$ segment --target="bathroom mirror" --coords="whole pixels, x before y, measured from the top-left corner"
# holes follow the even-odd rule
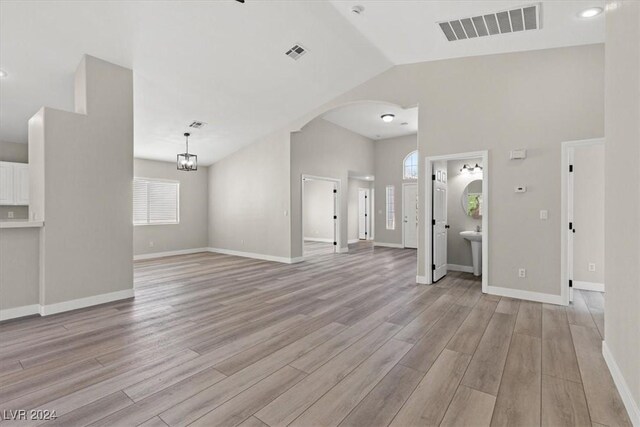
[[[482,179],[476,179],[467,184],[462,194],[461,201],[462,207],[466,215],[476,219],[481,218],[482,214]]]

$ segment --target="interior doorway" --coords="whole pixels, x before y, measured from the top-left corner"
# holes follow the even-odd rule
[[[335,253],[337,247],[339,228],[338,208],[340,180],[331,178],[302,175],[302,204],[303,256],[308,257]]]
[[[371,203],[370,188],[358,188],[358,240],[369,240],[371,237]]]
[[[403,183],[402,192],[402,216],[403,220],[402,224],[403,242],[403,247],[408,248],[417,249],[418,239],[417,235],[418,231],[418,196],[417,183]]]
[[[605,292],[604,274],[604,139],[593,139],[592,140],[572,141],[563,143],[562,154],[563,161],[562,182],[562,250],[563,254],[561,294],[563,303],[567,304],[574,301],[574,289],[601,292]]]
[[[489,233],[488,152],[482,151],[425,158],[425,221],[426,227],[425,240],[425,251],[426,283],[431,284],[441,279],[451,271],[467,273],[477,277],[482,284],[482,291],[486,293],[488,289],[488,276],[489,268],[488,257],[483,255],[489,253]]]

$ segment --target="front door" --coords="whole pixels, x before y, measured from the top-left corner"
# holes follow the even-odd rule
[[[405,248],[417,248],[417,237],[418,215],[417,208],[418,210],[417,199],[417,184],[405,184],[403,187],[403,232],[404,238],[403,240]]]
[[[447,272],[447,181],[446,162],[445,166],[434,164],[433,193],[433,264],[432,268],[433,272],[433,283],[445,276]]]

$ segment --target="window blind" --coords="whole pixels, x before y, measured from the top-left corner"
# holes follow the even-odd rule
[[[179,223],[179,182],[175,181],[166,181],[143,178],[134,178],[133,193],[133,221],[134,225],[160,224],[175,224]]]

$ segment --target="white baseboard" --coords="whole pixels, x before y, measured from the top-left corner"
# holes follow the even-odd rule
[[[208,248],[197,248],[180,250],[160,252],[144,254],[136,255],[134,257],[134,261],[138,260],[142,260],[158,258],[172,256],[180,255],[184,255],[203,252],[208,252]]]
[[[300,257],[296,258],[282,257],[263,254],[240,251],[218,248],[213,248],[209,247],[208,250],[210,252],[228,255],[250,258],[283,263],[291,264],[303,261],[303,258]]]
[[[348,244],[354,244],[359,242],[361,240],[359,239],[350,239],[352,240],[348,240]]]
[[[454,264],[447,264],[447,270],[450,271],[473,273],[473,266],[469,266]]]
[[[521,290],[501,287],[493,286],[487,286],[487,293],[495,295],[532,301],[553,304],[562,305],[562,299],[560,295],[555,295],[543,293]]]
[[[8,320],[23,317],[40,313],[40,304],[34,304],[12,308],[0,310],[0,321]]]
[[[423,276],[417,275],[416,278],[416,282],[420,284],[429,284],[427,276]]]
[[[67,311],[69,311],[92,306],[125,299],[134,297],[134,289],[126,289],[124,290],[83,298],[47,305],[40,305],[40,315],[45,316]]]
[[[633,426],[640,426],[640,409],[637,402],[635,402],[625,379],[610,350],[605,341],[602,341],[602,354],[611,374],[617,389],[621,397]]]
[[[374,241],[374,246],[386,247],[393,248],[404,248],[404,246],[400,243],[388,243],[376,241]]]
[[[575,281],[574,279],[573,284],[573,288],[576,289],[591,291],[601,292],[605,292],[605,287],[604,283],[600,283],[581,281]]]
[[[348,253],[349,250],[348,247],[338,247],[336,252],[339,253]]]
[[[304,237],[304,241],[316,242],[327,243],[333,243],[333,239],[327,238],[322,238],[308,237]]]

